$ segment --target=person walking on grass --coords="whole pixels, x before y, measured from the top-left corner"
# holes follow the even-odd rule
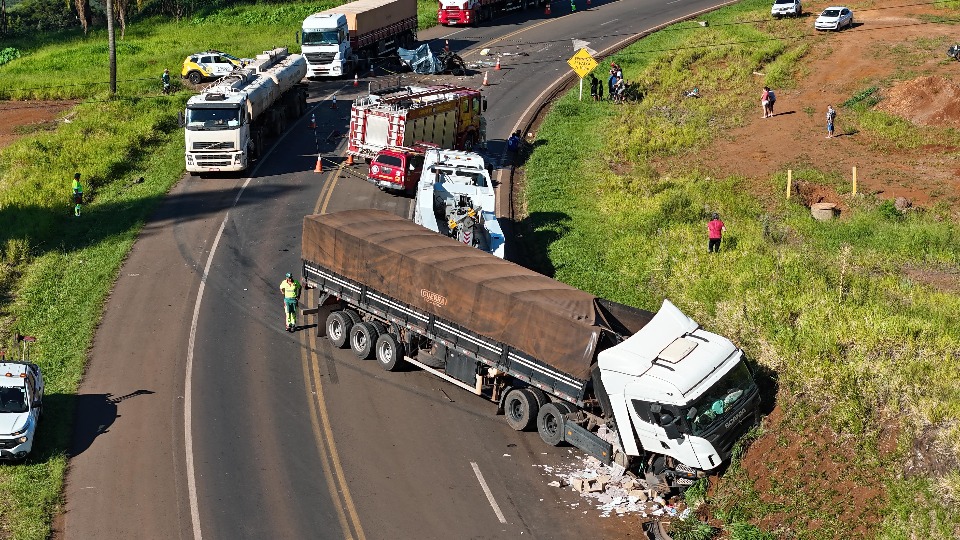
[[[83,197],[83,188],[80,181],[81,173],[75,173],[72,185],[72,195],[74,206],[74,216],[79,217],[81,213],[81,208]]]
[[[715,253],[719,252],[722,236],[725,231],[724,223],[721,221],[718,213],[713,213],[711,221],[708,224],[708,252]]]
[[[280,290],[284,296],[284,305],[286,329],[289,332],[294,332],[296,325],[296,313],[301,292],[301,284],[296,280],[294,280],[291,273],[286,273],[285,279],[280,283]]]
[[[833,138],[834,134],[834,124],[836,116],[836,110],[831,106],[833,105],[829,105],[826,113],[827,129],[827,134],[826,138]]]

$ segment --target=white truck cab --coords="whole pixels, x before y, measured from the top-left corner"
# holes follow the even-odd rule
[[[353,60],[353,52],[350,40],[347,17],[343,14],[333,13],[317,13],[307,17],[304,21],[300,38],[302,51],[308,65],[307,77],[334,77],[348,74]]]
[[[630,456],[643,456],[645,450],[674,458],[684,464],[704,470],[714,469],[730,457],[733,444],[752,426],[756,424],[758,389],[743,359],[743,353],[726,338],[705,330],[665,299],[662,307],[648,324],[620,344],[600,352],[598,358],[602,381],[608,395],[620,433],[623,451]],[[632,431],[636,437],[626,436]]]
[[[44,384],[40,369],[36,364],[25,362],[0,362],[0,459],[11,460],[20,460],[25,458],[31,450],[34,442],[36,430],[41,415]]]

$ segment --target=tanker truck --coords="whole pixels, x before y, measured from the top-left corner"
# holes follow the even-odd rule
[[[268,139],[283,132],[286,127],[306,111],[306,85],[300,84],[307,71],[305,59],[300,55],[288,53],[287,48],[277,48],[258,55],[253,63],[224,77],[188,100],[181,122],[185,130],[185,169],[193,175],[208,172],[246,170],[253,159],[262,154]]]
[[[308,77],[336,77],[369,69],[373,60],[395,53],[397,47],[412,48],[416,40],[417,16],[417,0],[358,0],[310,15],[303,22],[302,31],[297,37],[308,63]]]
[[[408,363],[495,404],[513,430],[537,430],[545,443],[552,445],[568,443],[601,460],[643,475],[651,487],[683,489],[730,459],[736,441],[759,422],[759,392],[741,350],[728,339],[703,329],[666,299],[656,314],[603,299],[418,226],[399,216],[377,210],[356,210],[304,217],[302,236],[302,270],[305,283],[318,291],[316,307],[304,311],[318,315],[318,332],[324,332],[334,347],[351,348],[360,359],[374,357],[383,370],[394,371]]]

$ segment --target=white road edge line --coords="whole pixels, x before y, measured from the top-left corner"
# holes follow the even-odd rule
[[[471,465],[480,484],[500,523],[506,524],[507,522],[500,508],[494,498],[476,462],[471,462]]]
[[[230,210],[236,206],[242,194],[265,160],[293,129],[288,129],[274,144],[257,164],[238,192],[230,208],[225,215],[213,243],[201,277],[193,314],[188,342],[187,359],[185,369],[184,412],[184,433],[185,453],[188,493],[194,540],[202,540],[202,532],[200,522],[193,451],[192,428],[192,374],[195,340],[200,308],[206,283],[215,253],[228,219]],[[307,114],[313,112],[319,107],[319,103],[303,114],[300,119],[305,119]]]
[[[615,18],[615,19],[602,23],[598,26],[602,26],[618,21],[619,19],[620,18]]]

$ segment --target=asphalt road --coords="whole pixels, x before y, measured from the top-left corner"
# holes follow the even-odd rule
[[[334,349],[309,326],[292,335],[284,331],[278,287],[284,273],[298,271],[303,215],[369,206],[409,216],[411,200],[382,193],[361,178],[362,167],[342,167],[342,133],[346,131],[349,97],[362,90],[345,80],[310,84],[318,128],[308,129],[309,114],[281,139],[249,179],[187,178],[176,186],[146,227],[121,271],[94,344],[80,395],[76,435],[67,480],[65,513],[57,523],[57,535],[72,538],[550,538],[623,537],[626,523],[602,519],[573,493],[549,487],[541,466],[571,462],[572,451],[545,446],[535,433],[514,433],[489,403],[416,369],[390,374],[346,351]],[[421,41],[448,37],[469,63],[492,58],[478,55],[481,47],[502,53],[502,71],[489,70],[490,86],[486,87],[491,158],[498,160],[505,140],[544,89],[569,70],[565,62],[574,52],[571,38],[585,39],[598,52],[634,34],[716,4],[683,0],[665,4],[633,0],[595,4],[587,10],[570,15],[568,4],[556,2],[550,19],[538,12],[516,13],[475,29],[436,28],[420,33]],[[479,87],[481,72],[467,78],[441,77],[428,79]],[[325,157],[323,173],[314,172],[318,147]],[[337,91],[340,109],[330,109],[328,97]]]

